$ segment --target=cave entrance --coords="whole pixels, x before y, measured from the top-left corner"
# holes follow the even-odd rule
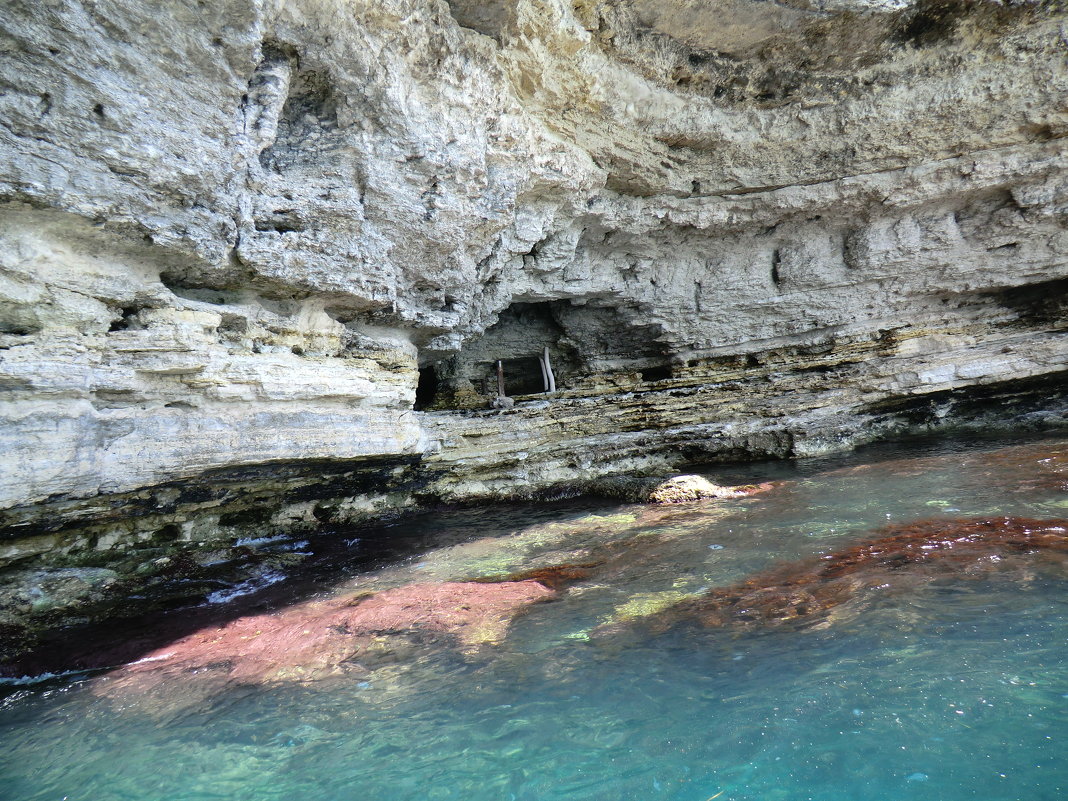
[[[501,360],[503,369],[504,378],[505,394],[509,396],[526,395],[546,392],[546,388],[540,360],[536,357],[522,357]],[[491,366],[490,387],[492,392],[496,393],[497,384],[496,369],[496,362]]]
[[[420,369],[416,392],[414,410],[419,411],[427,409],[433,404],[438,393],[440,382],[435,367],[431,365]]]
[[[659,339],[663,331],[658,324],[646,321],[639,310],[572,300],[556,300],[535,302],[515,302],[499,313],[497,321],[478,337],[466,342],[461,350],[422,369],[417,394],[417,409],[486,408],[498,394],[496,363],[502,363],[506,396],[513,397],[536,396],[547,392],[540,358],[547,351],[558,391],[604,387],[605,376],[619,376],[608,381],[617,387],[639,379],[647,383],[671,378],[672,371],[665,345]]]
[[[656,365],[644,368],[640,370],[640,377],[643,382],[654,382],[671,379],[674,374],[672,366],[669,364],[664,365]]]

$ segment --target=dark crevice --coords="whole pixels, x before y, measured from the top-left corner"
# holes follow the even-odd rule
[[[1058,138],[1056,133],[1052,127],[1048,124],[1042,123],[1027,126],[1023,129],[1031,142],[1046,142]]]
[[[263,232],[272,231],[281,234],[296,232],[302,232],[306,229],[304,225],[300,220],[284,217],[278,217],[269,219],[261,219],[255,221],[255,230]]]
[[[277,127],[273,140],[259,155],[262,168],[280,172],[291,167],[313,162],[320,163],[324,156],[325,138],[338,128],[338,101],[331,78],[324,70],[299,70],[299,60],[293,55],[288,57],[292,72],[288,87],[288,93],[278,114]]]
[[[437,395],[439,387],[439,381],[435,367],[431,365],[420,369],[416,392],[414,410],[419,411],[429,408],[433,403]]]
[[[641,380],[647,383],[671,379],[673,376],[673,368],[669,365],[659,365],[645,368],[640,371]]]
[[[248,331],[248,320],[245,316],[237,314],[225,314],[222,315],[222,320],[217,329],[220,333],[243,334]]]
[[[522,357],[502,360],[502,365],[504,374],[505,394],[509,396],[526,395],[541,393],[545,391],[540,362],[537,357]],[[491,368],[495,371],[497,365],[493,364]]]
[[[143,307],[139,306],[126,306],[121,309],[120,316],[111,323],[108,330],[112,332],[127,330],[141,326],[137,325],[136,316]]]
[[[219,518],[219,524],[223,526],[236,526],[258,524],[266,523],[272,517],[272,509],[264,507],[253,507],[250,508],[223,514]]]
[[[1017,313],[1019,321],[1029,326],[1041,326],[1064,325],[1068,320],[1068,278],[1059,278],[1047,281],[1019,286],[991,292],[982,293]]]
[[[510,0],[449,0],[448,7],[451,15],[458,25],[492,38],[499,43],[504,32],[513,22],[515,15],[514,3]]]
[[[42,327],[36,321],[32,322],[22,319],[4,319],[0,316],[0,334],[19,336],[30,336],[41,331]]]
[[[1068,401],[1068,370],[1017,380],[1008,380],[984,385],[941,390],[923,395],[898,396],[878,401],[858,408],[858,413],[871,415],[875,419],[891,420],[898,425],[904,425],[915,431],[927,427],[936,430],[951,429],[951,425],[946,423],[948,409],[952,414],[949,419],[969,423],[990,423],[999,419],[1004,427],[1012,426],[1020,430],[1027,428],[1023,416],[1032,411],[1040,413],[1044,410],[1056,408]],[[1047,421],[1041,415],[1034,420],[1034,427],[1040,430]]]
[[[783,281],[780,270],[781,260],[781,252],[777,249],[773,252],[771,266],[771,275],[772,283],[777,287],[781,287]]]

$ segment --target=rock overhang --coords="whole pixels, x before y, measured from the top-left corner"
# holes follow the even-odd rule
[[[371,500],[335,481],[331,515],[352,520],[408,501],[529,496],[614,473],[659,471],[704,458],[801,455],[955,421],[954,413],[989,422],[976,397],[1051,425],[1063,420],[1064,281],[1068,273],[1064,8],[1055,3],[760,3],[741,0],[449,3],[232,0],[197,10],[183,4],[9,4],[0,133],[0,348],[6,508],[45,518],[64,506],[199,478],[230,466],[393,459],[406,477]],[[462,402],[414,413],[420,369],[443,364],[472,386]],[[510,359],[524,392],[513,409],[490,411],[489,365]],[[538,393],[537,355],[547,346],[559,376],[555,394]],[[271,513],[298,526],[322,521],[296,498]],[[157,527],[189,524],[192,541],[215,524],[194,524],[192,506]],[[113,530],[88,550],[121,541]]]

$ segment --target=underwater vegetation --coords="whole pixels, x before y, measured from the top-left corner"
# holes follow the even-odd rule
[[[279,612],[244,616],[219,626],[207,627],[155,651],[108,675],[101,694],[111,695],[132,690],[146,693],[168,682],[194,679],[202,684],[300,682],[365,670],[368,664],[411,658],[410,650],[432,640],[445,637],[463,650],[498,641],[504,636],[511,618],[527,605],[553,597],[554,591],[533,580],[479,585],[467,582],[415,583],[377,593],[309,601]]]
[[[561,590],[573,584],[590,578],[593,574],[593,569],[605,563],[598,561],[576,564],[568,564],[556,565],[508,574],[503,576],[482,577],[471,579],[471,583],[508,583],[530,581],[534,581],[552,590]]]
[[[279,613],[243,617],[221,626],[205,629],[158,650],[111,676],[111,689],[151,688],[169,676],[202,674],[203,678],[258,683],[313,680],[365,669],[373,663],[408,659],[409,646],[436,640],[466,650],[503,642],[513,619],[536,603],[556,599],[571,586],[595,579],[618,579],[612,562],[627,552],[630,559],[648,558],[659,543],[657,538],[640,537],[603,546],[596,561],[560,564],[513,573],[440,583],[414,583],[381,592],[301,603]],[[678,624],[693,623],[707,627],[805,626],[824,625],[851,618],[886,593],[899,594],[941,578],[960,579],[1036,568],[1039,561],[1054,568],[1068,562],[1068,519],[995,517],[976,519],[931,519],[884,527],[873,536],[830,553],[783,563],[697,596],[677,592],[626,606],[615,620],[593,630],[594,639],[605,643],[621,635],[655,636]]]
[[[1038,554],[1050,563],[1062,564],[1068,557],[1068,519],[1039,520],[1015,517],[1001,517],[985,519],[932,519],[885,527],[873,538],[827,554],[774,566],[733,584],[712,589],[699,598],[687,598],[633,624],[661,631],[688,620],[710,627],[830,622],[830,614],[849,604],[873,600],[880,591],[898,591],[946,576],[960,578],[1005,570],[1011,560]],[[620,627],[609,624],[597,632],[604,636]]]

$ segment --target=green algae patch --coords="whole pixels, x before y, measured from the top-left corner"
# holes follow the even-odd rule
[[[616,513],[608,515],[598,515],[594,514],[588,515],[574,522],[574,526],[581,527],[598,525],[605,526],[611,526],[618,525],[622,526],[629,525],[637,521],[637,515],[633,513]]]
[[[640,593],[633,596],[625,603],[615,608],[608,622],[617,622],[636,619],[656,614],[673,605],[688,598],[696,597],[697,593],[688,593],[673,589],[659,592]]]
[[[589,561],[584,546],[595,547],[626,533],[638,521],[634,513],[617,513],[608,515],[588,514],[571,520],[536,525],[507,536],[482,538],[437,550],[426,554],[418,566],[421,577],[445,581],[506,576],[524,571],[548,568],[558,564]]]

